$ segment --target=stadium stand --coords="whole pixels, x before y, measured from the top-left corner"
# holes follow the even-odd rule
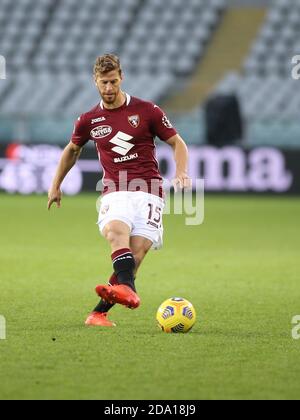
[[[146,99],[158,102],[165,97],[178,78],[188,77],[201,57],[225,6],[225,0],[188,0],[184,3],[180,0],[173,0],[166,5],[160,0],[113,0],[87,0],[81,3],[76,0],[24,0],[14,7],[14,1],[0,0],[0,53],[6,57],[10,76],[8,82],[0,86],[0,108],[1,116],[19,113],[23,115],[46,115],[63,114],[67,116],[78,115],[98,101],[98,95],[93,83],[91,72],[96,56],[108,52],[120,54],[126,74],[125,89]]]
[[[227,75],[218,86],[217,91],[223,93],[236,92],[240,98],[245,114],[249,119],[262,119],[273,118],[284,120],[299,117],[300,107],[300,93],[296,86],[297,82],[291,77],[292,67],[292,57],[299,54],[300,18],[300,3],[296,0],[276,0],[270,9],[267,19],[258,36],[244,65],[243,74],[232,73]]]
[[[225,94],[234,93],[238,96],[246,119],[248,123],[248,141],[250,145],[265,144],[275,144],[285,146],[291,146],[299,144],[300,125],[298,121],[300,110],[300,96],[298,92],[297,81],[292,78],[292,57],[300,53],[299,37],[300,33],[300,3],[296,0],[274,0],[268,12],[266,20],[258,35],[244,64],[242,73],[228,73],[218,86],[214,94]]]
[[[23,0],[18,2],[18,8],[9,0],[0,0],[0,52],[7,60],[7,80],[0,82],[0,139],[24,141],[63,141],[72,128],[74,117],[93,106],[99,99],[92,77],[92,66],[97,55],[108,52],[120,54],[126,76],[123,88],[134,95],[160,103],[169,97],[171,92],[178,92],[178,101],[182,102],[180,87],[184,87],[194,74],[194,82],[188,92],[189,98],[196,91],[195,86],[201,86],[203,96],[207,95],[210,79],[221,77],[210,70],[206,72],[210,78],[205,82],[203,75],[204,69],[211,69],[220,54],[211,54],[210,45],[216,52],[218,28],[226,21],[224,12],[229,3],[225,0],[188,0],[184,2],[177,0],[165,2],[158,0],[87,0],[83,3],[73,0]],[[217,85],[214,94],[236,94],[241,105],[243,117],[247,124],[247,141],[249,145],[264,144],[293,145],[298,144],[300,101],[295,80],[291,76],[293,55],[300,54],[300,3],[296,0],[265,0],[262,5],[269,7],[267,17],[245,61],[241,72],[229,72]],[[175,124],[192,143],[204,142],[203,133],[203,109],[183,109],[181,115],[171,114]],[[219,42],[219,48],[227,51],[229,38],[227,33],[227,44]],[[243,0],[231,0],[235,8]],[[221,67],[218,72],[230,67],[220,63]],[[254,1],[244,0],[246,6]],[[227,61],[232,62],[231,54]]]
[[[207,96],[227,72],[238,71],[241,67],[248,53],[253,40],[264,22],[266,14],[266,9],[259,7],[236,7],[232,8],[227,8],[207,47],[203,58],[199,63],[194,72],[192,77],[188,80],[188,85],[167,99],[163,106],[173,111],[185,113],[191,111],[201,103],[206,100]]]

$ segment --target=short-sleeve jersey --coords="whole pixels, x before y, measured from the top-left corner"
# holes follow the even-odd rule
[[[177,134],[166,115],[157,105],[126,95],[126,101],[123,106],[115,109],[106,109],[102,102],[79,118],[75,125],[71,141],[75,144],[82,147],[90,140],[95,142],[99,158],[104,174],[103,178],[104,194],[113,191],[127,190],[131,191],[144,190],[143,184],[147,185],[147,192],[161,195],[162,178],[160,173],[156,156],[155,137],[165,141]],[[160,185],[159,191],[149,191],[150,185],[155,183]]]

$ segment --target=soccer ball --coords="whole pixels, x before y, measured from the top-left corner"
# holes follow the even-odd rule
[[[196,314],[195,310],[193,306],[190,302],[185,299],[181,298],[172,298],[165,301],[158,309],[156,318],[158,322],[159,326],[164,332],[169,333],[185,333],[191,330],[195,323],[196,319]]]

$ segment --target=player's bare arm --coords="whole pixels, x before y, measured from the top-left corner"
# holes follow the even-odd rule
[[[62,195],[61,188],[60,188],[63,181],[68,173],[72,168],[75,164],[79,157],[81,153],[82,148],[78,146],[71,142],[66,146],[63,152],[51,187],[49,191],[48,198],[48,210],[50,210],[53,203],[57,203],[57,208],[60,208],[61,204],[61,199]]]
[[[175,157],[176,165],[176,175],[173,181],[175,192],[178,188],[185,189],[190,189],[192,183],[191,179],[188,175],[188,149],[186,144],[179,134],[178,134],[168,139],[167,143],[173,148]]]

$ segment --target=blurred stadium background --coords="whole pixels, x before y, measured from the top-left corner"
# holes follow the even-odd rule
[[[7,340],[0,339],[0,399],[165,399],[300,399],[299,341],[291,339],[292,319],[299,312],[300,293],[299,282],[299,198],[285,195],[300,194],[300,72],[292,58],[300,53],[300,1],[295,0],[0,0],[0,314],[7,320]],[[138,289],[144,303],[138,311],[129,312],[120,307],[113,308],[112,319],[119,325],[114,331],[85,329],[83,323],[97,299],[93,292],[96,284],[104,281],[112,273],[108,246],[96,228],[96,184],[101,177],[96,153],[91,141],[64,184],[65,196],[87,191],[75,198],[65,197],[60,211],[46,212],[46,194],[62,150],[70,139],[75,119],[100,101],[92,79],[92,67],[97,56],[108,52],[120,54],[125,74],[125,91],[158,103],[164,108],[190,147],[190,173],[193,178],[205,177],[206,191],[222,193],[205,197],[205,224],[191,227],[185,225],[185,215],[165,215],[165,246],[163,252],[150,254],[138,277]],[[154,315],[161,302],[170,296],[183,296],[194,303],[198,316],[197,324],[190,334],[166,336],[157,329]],[[158,156],[164,176],[170,179],[174,174],[173,150],[159,142]]]
[[[296,63],[292,64],[292,58],[300,53],[300,6],[297,0],[126,0],[87,0],[83,3],[76,0],[0,0],[0,54],[6,60],[6,80],[4,76],[5,63],[2,58],[2,79],[0,83],[0,189],[12,192],[30,193],[46,191],[61,149],[69,140],[75,119],[99,101],[92,77],[92,67],[97,56],[109,52],[120,54],[125,74],[125,90],[132,94],[158,103],[167,111],[175,125],[191,147],[191,173],[193,177],[206,177],[208,191],[299,193],[300,105],[300,92],[298,86]],[[74,194],[82,190],[94,190],[99,173],[92,144],[83,159],[72,175],[73,179],[65,189],[67,194]],[[165,176],[171,176],[169,169],[170,152],[163,147],[158,152]]]

